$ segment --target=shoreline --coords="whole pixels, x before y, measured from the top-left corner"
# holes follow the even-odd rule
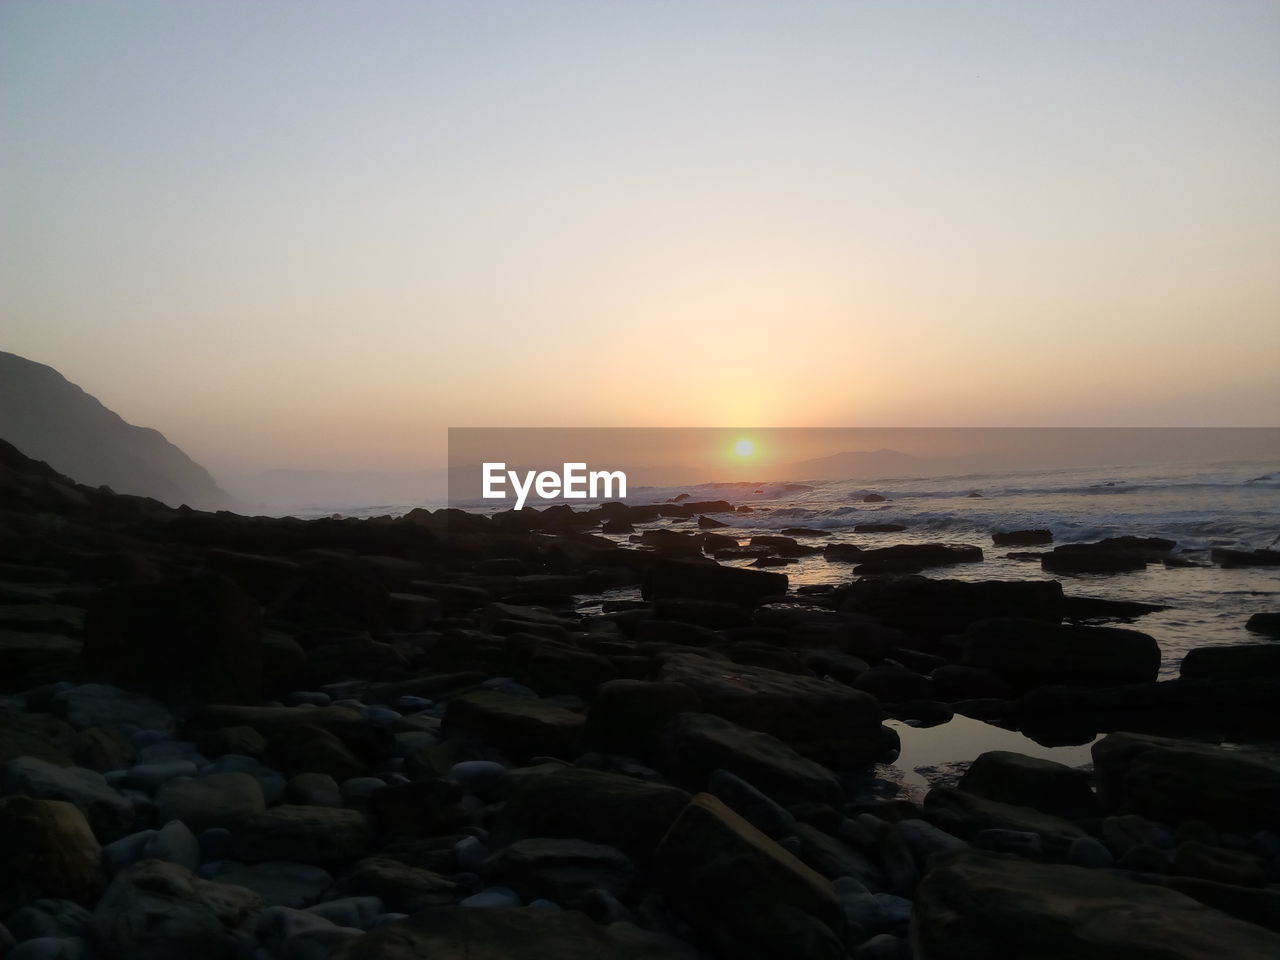
[[[1207,648],[1185,662],[1182,677],[1157,682],[1162,655],[1141,611],[1075,589],[1128,573],[996,581],[972,576],[992,549],[842,537],[757,533],[745,544],[723,525],[736,506],[724,501],[504,514],[413,511],[402,518],[282,520],[193,511],[79,486],[6,447],[0,461],[5,646],[0,815],[9,834],[0,902],[14,939],[85,940],[104,958],[171,955],[384,957],[397,937],[421,950],[506,949],[509,956],[690,957],[942,957],[979,940],[1025,951],[1052,928],[1047,903],[1130,903],[1186,933],[1186,957],[1209,938],[1241,957],[1266,956],[1280,939],[1263,918],[1280,892],[1280,758],[1257,747],[1214,749],[1211,740],[1270,746],[1279,738],[1280,648],[1273,619],[1254,620],[1248,644]],[[999,749],[916,781],[885,768],[933,730],[953,733],[977,722],[1022,730],[1048,746],[1094,742],[1090,770]],[[1173,548],[1146,538],[1076,549],[1036,545],[1059,568],[1164,571]],[[956,898],[994,898],[1008,884],[1022,891],[1017,924],[976,908],[958,919],[948,911]],[[790,583],[787,572],[826,554],[839,583]],[[1141,957],[1148,928],[1136,921],[1108,931],[1111,945]],[[1276,562],[1262,554],[1218,556],[1215,563]],[[482,926],[466,921],[472,907],[494,911]],[[49,914],[48,898],[80,904]]]

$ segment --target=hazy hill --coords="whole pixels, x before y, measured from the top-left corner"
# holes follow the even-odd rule
[[[10,353],[0,352],[0,436],[30,457],[41,460],[80,483],[96,486],[105,484],[117,492],[153,497],[173,506],[185,503],[194,507],[213,508],[229,506],[232,500],[217,484],[208,472],[155,430],[132,425],[53,369]]]

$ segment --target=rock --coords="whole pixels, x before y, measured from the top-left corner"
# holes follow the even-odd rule
[[[317,866],[281,861],[269,861],[245,866],[239,866],[217,875],[217,883],[242,887],[258,895],[266,905],[300,908],[313,902],[333,884],[333,877],[325,870]]]
[[[20,691],[55,682],[74,675],[78,667],[82,644],[81,640],[39,632],[22,632],[0,628],[0,692]]]
[[[744,727],[773,735],[809,758],[839,766],[853,766],[874,761],[880,754],[881,707],[873,697],[836,682],[799,676],[765,668],[731,664],[689,654],[671,656],[661,669],[661,679],[681,683],[695,691],[705,711],[732,721]]]
[[[188,960],[235,960],[239,954],[232,932],[243,929],[263,904],[258,896],[247,889],[199,879],[179,865],[148,859],[120,873],[94,909],[95,936],[111,955],[132,960],[170,960],[176,956]]]
[[[14,937],[20,941],[44,937],[86,939],[92,937],[93,915],[79,904],[67,899],[41,898],[25,905],[7,917],[7,926]]]
[[[874,860],[855,848],[807,823],[795,823],[790,829],[791,835],[797,839],[796,856],[816,872],[832,880],[844,877],[853,877],[866,888],[878,891],[884,889],[887,883],[885,872]]]
[[[435,906],[454,904],[459,898],[459,885],[435,872],[385,857],[372,857],[360,861],[346,874],[333,885],[332,892],[339,896],[375,896],[381,899],[391,911],[414,913]]]
[[[481,908],[485,909],[517,907],[524,906],[519,895],[509,888],[496,886],[487,888],[460,901],[458,906],[470,908]]]
[[[980,547],[960,544],[899,544],[891,546],[862,550],[857,557],[858,563],[887,563],[918,567],[930,567],[983,561],[983,553]]]
[[[1267,882],[1267,872],[1261,858],[1243,852],[1227,850],[1192,840],[1186,840],[1178,844],[1173,855],[1171,872],[1176,875],[1191,877],[1239,886],[1258,887]]]
[[[1106,868],[1113,865],[1114,859],[1111,853],[1104,844],[1092,837],[1082,837],[1073,841],[1068,850],[1067,861],[1074,865],[1092,869]]]
[[[1064,855],[1073,841],[1086,835],[1082,829],[1069,821],[1040,812],[1030,807],[1003,803],[987,799],[950,787],[935,787],[926,795],[923,808],[925,818],[939,828],[962,839],[971,840],[982,830],[997,829],[1040,834],[1046,853],[1057,856]]]
[[[1217,746],[1128,733],[1116,733],[1096,742],[1092,749],[1100,799],[1106,809],[1137,813],[1161,822],[1174,823],[1196,819],[1230,830],[1261,829],[1274,826],[1280,805],[1280,758],[1270,753],[1229,750]]]
[[[104,727],[89,727],[76,734],[70,745],[71,752],[77,764],[102,773],[131,766],[137,757],[131,741],[118,730]]]
[[[573,907],[580,905],[585,894],[592,889],[604,890],[616,897],[624,897],[636,871],[630,860],[615,847],[574,839],[535,838],[517,841],[489,857],[479,869],[486,882],[512,888],[524,902],[543,897]]]
[[[142,851],[142,856],[175,863],[193,871],[199,866],[201,860],[199,843],[196,837],[184,823],[178,820],[169,820],[148,841]]]
[[[1049,684],[1116,684],[1155,681],[1159,669],[1161,654],[1155,639],[1144,633],[1116,628],[1049,624],[1038,620],[1015,618],[1000,618],[975,622],[969,626],[963,637],[961,662],[965,665],[989,668],[1014,684],[1025,686]]]
[[[882,495],[874,493],[868,493],[862,498],[862,502],[869,503],[879,503],[886,502],[887,498]]]
[[[269,762],[289,776],[302,772],[325,774],[339,782],[368,774],[368,768],[347,746],[338,736],[320,727],[301,724],[278,731],[267,743],[266,755]]]
[[[96,836],[105,841],[116,839],[129,831],[134,819],[133,806],[109,786],[105,778],[95,771],[76,767],[62,767],[31,757],[21,757],[8,762],[0,771],[0,794],[19,794],[38,799],[63,800],[72,803],[84,813]]]
[[[450,700],[445,717],[444,732],[448,735],[472,736],[496,747],[516,761],[523,762],[535,756],[554,756],[569,759],[575,755],[584,723],[583,716],[550,703],[486,690],[457,697]]]
[[[1099,806],[1090,788],[1087,774],[1053,761],[1005,751],[990,751],[980,755],[968,768],[958,785],[961,790],[1004,803],[1029,806],[1037,810],[1067,819],[1078,819],[1096,815]]]
[[[215,827],[234,827],[249,818],[264,811],[266,806],[262,788],[256,778],[245,772],[214,773],[189,780],[172,781],[162,786],[156,795],[157,814],[161,822],[180,820],[196,832]]]
[[[233,854],[239,859],[255,862],[267,860],[286,860],[317,864],[324,864],[358,859],[368,852],[370,841],[369,826],[365,816],[353,810],[283,805],[252,816],[241,822],[234,830]]]
[[[366,936],[337,947],[330,960],[406,960],[411,957],[429,957],[433,960],[500,960],[534,956],[570,960],[698,960],[698,953],[678,941],[623,923],[601,926],[579,911],[554,911],[529,907],[495,908],[479,911],[439,906],[405,919],[382,925]]]
[[[722,768],[784,803],[800,800],[816,800],[839,805],[843,802],[844,792],[832,771],[804,757],[775,737],[743,728],[732,722],[710,714],[681,713],[672,720],[664,735],[663,768],[675,783],[693,792],[705,790],[712,772]]]
[[[688,794],[674,787],[586,769],[548,764],[511,771],[507,789],[507,799],[494,835],[501,833],[511,837],[571,837],[615,846],[639,864],[648,864],[658,843],[688,801]]]
[[[584,748],[625,754],[643,760],[648,759],[660,748],[662,732],[677,713],[697,711],[701,704],[696,694],[687,686],[677,683],[651,682],[624,679],[607,682],[600,687],[588,713],[583,734]]]
[[[1247,678],[1259,676],[1280,676],[1280,645],[1266,643],[1231,646],[1194,648],[1188,652],[1181,663],[1180,676],[1187,678]]]
[[[1252,615],[1246,623],[1247,630],[1273,637],[1280,637],[1280,612],[1261,612]]]
[[[453,765],[449,772],[449,778],[461,784],[467,792],[486,800],[496,798],[502,790],[508,778],[508,769],[501,764],[491,761],[476,760],[478,761],[462,761]]]
[[[853,960],[912,960],[912,950],[910,944],[905,938],[882,932],[861,944],[853,954]]]
[[[992,531],[993,546],[1029,546],[1053,543],[1053,533],[1047,529],[1025,529],[1012,531]]]
[[[844,610],[863,613],[879,618],[886,626],[897,628],[923,640],[934,641],[942,636],[962,632],[975,621],[1001,617],[1025,617],[1056,624],[1062,620],[1063,596],[1059,582],[1034,582],[933,580],[920,577],[897,578],[857,581],[842,589],[839,595]]]
[[[7,960],[91,960],[93,954],[91,945],[88,941],[77,938],[60,938],[43,937],[29,940],[15,946],[12,950],[5,953]]]
[[[976,699],[1004,699],[1010,695],[1010,685],[992,671],[984,668],[951,664],[935,668],[930,674],[933,684],[933,695],[941,700],[948,702]]]
[[[63,717],[79,731],[95,726],[131,734],[138,730],[150,730],[168,734],[174,730],[174,719],[168,709],[157,700],[104,684],[86,684],[58,693],[52,698],[51,707],[54,712]]]
[[[349,897],[332,900],[307,908],[307,913],[322,917],[337,925],[365,930],[372,926],[377,917],[386,912],[386,907],[380,898],[368,896]]]
[[[932,683],[930,679],[913,671],[897,665],[879,665],[862,672],[852,684],[854,688],[869,693],[882,703],[898,704],[907,701],[931,699],[932,694]]]
[[[1175,844],[1174,834],[1169,828],[1137,815],[1130,815],[1104,817],[1101,825],[1102,837],[1110,851],[1117,857],[1122,856],[1134,846],[1147,846],[1159,849],[1172,849]]]
[[[283,801],[291,804],[330,807],[343,807],[343,794],[337,782],[331,775],[320,773],[298,773],[291,777],[286,786]]]
[[[63,721],[45,714],[0,711],[0,765],[21,756],[30,756],[61,766],[72,766],[77,734],[71,726]],[[88,763],[92,769],[99,769]]]
[[[705,516],[699,516],[697,520],[697,526],[701,529],[711,529],[727,527],[730,524]]]
[[[887,533],[900,532],[907,529],[906,525],[895,523],[868,523],[864,524],[856,524],[852,531],[857,534],[878,533]]]
[[[978,831],[973,838],[973,847],[984,850],[1010,854],[1030,859],[1040,859],[1044,852],[1042,841],[1039,833],[997,828],[989,828]]]
[[[1070,866],[1050,865],[979,853],[967,853],[939,864],[927,874],[917,891],[911,931],[918,955],[938,960],[980,957],[1029,957],[1052,960],[1080,957],[1113,957],[1128,960],[1207,960],[1229,953],[1233,960],[1262,960],[1280,952],[1280,936],[1204,907],[1182,894],[1101,872]]]
[[[471,808],[464,803],[465,795],[463,787],[451,779],[429,778],[384,787],[370,795],[368,807],[383,837],[408,837],[437,836],[465,825],[471,818]]]
[[[1203,904],[1242,920],[1280,933],[1280,890],[1273,888],[1251,888],[1188,877],[1172,876],[1168,877],[1146,877],[1142,878],[1179,892]]]
[[[1213,548],[1211,552],[1211,559],[1220,564],[1225,568],[1260,567],[1280,566],[1280,551],[1264,549],[1258,549],[1250,551],[1219,548]]]
[[[701,793],[687,805],[656,851],[660,883],[672,905],[693,926],[714,954],[750,960],[797,957],[845,960],[843,913],[831,884],[710,795]]]
[[[659,560],[654,565],[643,587],[642,594],[645,600],[663,600],[673,598],[689,598],[732,603],[753,608],[767,598],[786,595],[789,578],[784,574],[723,566],[713,563],[677,560]]]
[[[727,770],[717,769],[708,778],[707,791],[720,800],[767,836],[776,840],[780,839],[795,822],[795,817],[779,804],[752,785]]]
[[[1105,542],[1096,544],[1068,544],[1060,545],[1041,556],[1041,566],[1045,571],[1069,574],[1094,573],[1117,573],[1144,569],[1152,558],[1150,551],[1103,546]]]
[[[82,812],[78,807],[66,801],[18,796],[0,797],[0,916],[6,916],[14,908],[38,898],[62,898],[92,904],[105,888],[106,880],[101,861],[99,845]]]
[[[257,603],[231,580],[216,573],[163,582],[115,586],[101,593],[88,610],[82,659],[86,670],[124,687],[176,703],[252,703],[261,700],[262,680],[261,617]]]
[[[909,818],[894,823],[892,828],[903,840],[919,867],[924,868],[935,855],[947,855],[969,847],[966,842],[924,820]]]

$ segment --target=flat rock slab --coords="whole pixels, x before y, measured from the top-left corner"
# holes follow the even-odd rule
[[[875,761],[879,753],[882,710],[876,698],[838,683],[749,665],[716,660],[694,654],[678,654],[668,659],[661,669],[661,680],[683,683],[700,697],[705,712],[723,717],[746,728],[774,735],[807,757],[837,766],[852,766]]]
[[[1065,851],[1074,840],[1087,836],[1085,831],[1068,820],[1038,811],[1028,806],[1005,803],[978,796],[955,788],[940,786],[933,789],[926,795],[923,807],[924,819],[942,830],[966,840],[972,840],[981,830],[996,829],[1038,833],[1048,850]]]
[[[1099,740],[1092,748],[1100,798],[1108,808],[1149,817],[1160,822],[1174,824],[1195,818],[1227,830],[1274,829],[1280,816],[1280,755],[1258,751],[1230,750],[1214,745],[1131,733],[1116,733]]]
[[[382,927],[337,948],[329,960],[412,960],[429,957],[433,960],[645,960],[698,960],[700,955],[690,947],[672,939],[649,933],[627,923],[600,926],[578,911],[553,911],[525,908],[472,909],[456,907],[441,907],[425,910],[406,919]]]
[[[637,862],[649,862],[658,843],[689,800],[689,795],[676,787],[633,779],[625,776],[572,767],[549,764],[512,771],[506,787],[506,802],[496,831],[519,837],[571,837],[615,846]]]
[[[485,690],[457,697],[450,701],[446,712],[444,730],[449,735],[460,734],[475,736],[507,753],[512,759],[523,762],[534,756],[545,755],[570,759],[574,756],[585,721],[583,716],[558,706],[530,698],[513,696],[494,691]]]
[[[1069,866],[1040,864],[990,854],[964,853],[930,870],[917,890],[912,923],[916,960],[968,960],[979,957],[1012,957],[1042,960],[1247,960],[1269,960],[1280,955],[1280,935],[1206,907],[1175,891],[1095,870]]]

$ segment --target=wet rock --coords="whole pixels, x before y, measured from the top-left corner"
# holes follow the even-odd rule
[[[934,640],[948,634],[960,633],[976,621],[1000,617],[1026,617],[1056,624],[1062,619],[1063,597],[1061,585],[1056,582],[1029,582],[932,580],[921,576],[853,582],[840,592],[843,609],[868,614],[878,618],[885,624],[926,640]]]
[[[900,544],[892,546],[861,550],[857,557],[858,563],[890,563],[923,568],[963,563],[982,562],[983,553],[980,547],[960,544]]]
[[[370,831],[366,817],[354,810],[282,805],[247,818],[234,829],[233,854],[239,859],[255,862],[267,860],[287,860],[315,864],[324,864],[358,859],[369,851]]]
[[[1261,612],[1252,615],[1246,623],[1247,630],[1273,637],[1280,637],[1280,612]]]
[[[689,598],[731,603],[751,607],[770,597],[783,596],[787,593],[788,577],[784,574],[722,566],[718,564],[675,560],[661,560],[656,563],[644,585],[643,595],[646,600],[660,600],[672,598]]]
[[[658,848],[657,859],[661,884],[670,901],[716,954],[754,960],[803,956],[815,960],[845,960],[844,917],[831,884],[710,795],[701,793],[689,803]]]
[[[911,930],[918,954],[936,960],[992,956],[1059,957],[1109,956],[1137,960],[1193,960],[1221,956],[1226,948],[1234,960],[1261,960],[1280,951],[1280,936],[1209,909],[1182,894],[1101,872],[1070,866],[1040,864],[996,855],[972,853],[939,864],[924,878],[918,890]]]
[[[175,956],[188,960],[234,960],[239,954],[232,932],[244,928],[263,904],[256,894],[243,888],[202,880],[176,864],[147,859],[118,875],[94,910],[94,926],[97,939],[112,955],[137,960],[169,960]]]
[[[62,898],[91,904],[105,888],[106,879],[100,858],[99,845],[82,811],[72,803],[53,799],[39,799],[26,796],[11,796],[0,799],[0,915],[38,898]]]
[[[1280,759],[1271,753],[1228,750],[1212,745],[1118,732],[1096,742],[1092,749],[1100,799],[1107,809],[1138,813],[1161,822],[1174,823],[1195,819],[1231,830],[1266,828],[1274,825],[1280,805]]]
[[[684,684],[698,695],[706,711],[748,728],[773,735],[807,757],[838,766],[851,766],[874,761],[880,753],[881,706],[872,696],[832,681],[825,681],[747,665],[733,665],[693,655],[681,654],[670,657],[661,669],[661,679]]]
[[[454,698],[449,703],[445,718],[445,734],[475,737],[498,748],[515,760],[523,762],[534,756],[556,756],[568,759],[575,755],[585,720],[581,715],[544,701],[513,696],[486,690]]]
[[[1087,774],[1053,761],[1005,751],[988,751],[974,760],[959,783],[960,789],[989,799],[1011,804],[1029,806],[1041,811],[1068,819],[1078,819],[1095,815],[1099,812],[1097,802],[1090,787]]]
[[[1265,643],[1231,646],[1194,648],[1188,652],[1181,663],[1180,676],[1187,678],[1247,678],[1261,676],[1280,676],[1280,645]]]
[[[76,767],[62,767],[31,757],[22,757],[9,761],[0,771],[0,794],[19,794],[39,799],[68,801],[81,810],[99,839],[107,841],[118,838],[128,832],[133,823],[134,813],[132,805],[108,785],[106,779],[98,772]]]
[[[1211,558],[1225,568],[1260,567],[1280,566],[1280,551],[1264,549],[1258,549],[1250,551],[1216,548],[1211,551]]]
[[[616,846],[637,863],[649,863],[657,844],[688,801],[688,794],[674,787],[586,769],[549,764],[510,771],[505,805],[494,833],[510,837],[571,837]]]
[[[1157,643],[1151,636],[1136,631],[1105,627],[1061,626],[1031,619],[999,618],[972,623],[963,636],[961,663],[990,669],[1016,685],[1033,686],[1048,684],[1122,684],[1156,680],[1161,654]]]
[[[799,800],[816,800],[836,804],[843,802],[844,792],[834,774],[824,767],[804,757],[775,737],[746,729],[732,722],[710,714],[682,712],[672,720],[664,735],[663,768],[676,783],[694,792],[706,789],[710,776],[719,768],[734,774],[783,803]]]
[[[226,772],[213,774],[188,780],[172,781],[162,786],[156,795],[157,814],[161,821],[180,820],[196,832],[215,827],[232,827],[265,810],[266,804],[262,789],[257,779],[245,772]]]
[[[992,531],[993,546],[1029,546],[1053,543],[1053,533],[1047,529],[1025,529],[1010,531]]]

